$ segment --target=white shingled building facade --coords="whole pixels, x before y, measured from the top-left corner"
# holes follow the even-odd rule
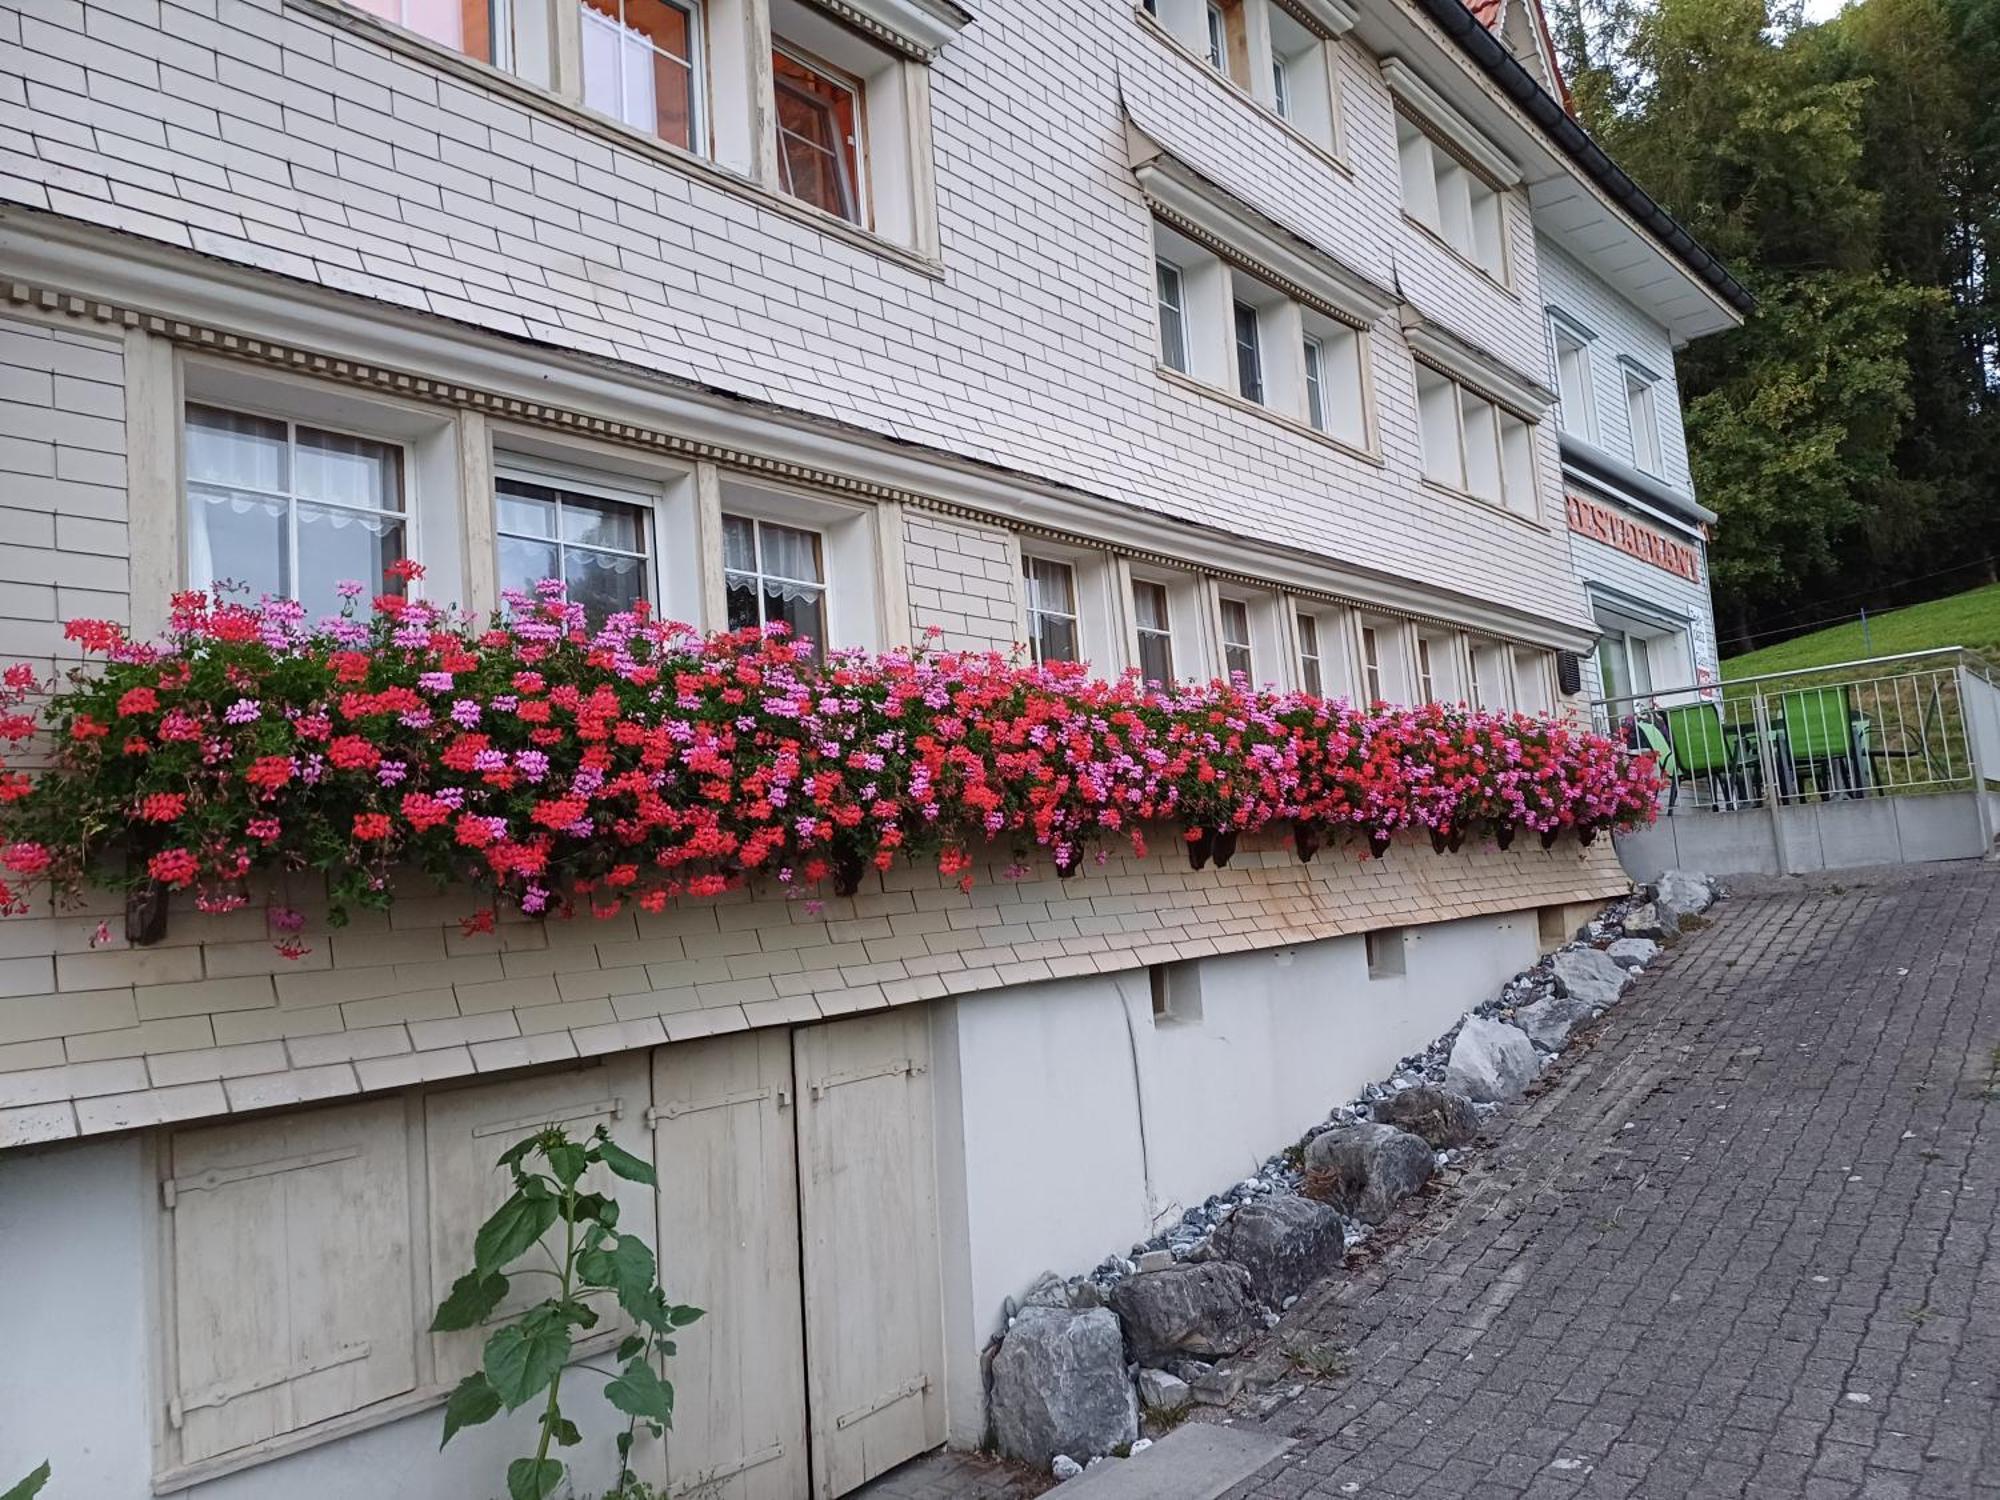
[[[989,647],[1185,679],[1231,671],[1331,695],[1569,711],[1643,661],[1661,689],[1714,664],[1700,540],[1671,380],[1675,345],[1740,320],[1748,297],[1570,121],[1533,13],[1474,15],[1447,0],[0,0],[0,658],[64,663],[63,620],[93,616],[158,631],[175,591],[228,579],[325,607],[337,583],[413,557],[429,597],[491,610],[506,589],[553,573],[600,606],[641,598],[711,629],[778,618],[833,645]],[[811,911],[755,891],[596,924],[516,921],[467,937],[455,896],[420,893],[337,932],[307,889],[303,956],[275,953],[261,912],[175,912],[159,942],[127,942],[114,901],[0,921],[0,1480],[52,1458],[55,1495],[408,1499],[497,1493],[520,1429],[494,1422],[436,1453],[441,1404],[475,1344],[425,1329],[496,1189],[489,1162],[522,1122],[604,1123],[662,1176],[625,1214],[657,1244],[669,1290],[711,1312],[681,1343],[676,1430],[637,1454],[652,1482],[732,1500],[831,1499],[914,1453],[983,1436],[980,1355],[1007,1298],[1045,1269],[1080,1270],[1172,1221],[1432,1035],[1625,882],[1604,845],[1300,861],[1252,839],[1227,870],[1161,855],[1007,880],[998,850],[968,893],[930,869],[894,869]],[[609,1412],[581,1398],[577,1493],[610,1480]]]

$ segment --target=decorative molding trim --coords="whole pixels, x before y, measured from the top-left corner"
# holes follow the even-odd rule
[[[1490,398],[1529,422],[1539,422],[1558,399],[1557,393],[1426,317],[1412,305],[1404,304],[1401,314],[1403,334],[1417,360]]]
[[[1274,0],[1278,6],[1307,29],[1325,40],[1336,40],[1354,28],[1358,17],[1346,0]]]
[[[810,4],[917,62],[929,62],[975,17],[951,0],[807,0]]]
[[[0,209],[0,305],[153,334],[186,348],[566,433],[622,443],[687,462],[709,462],[748,478],[846,498],[887,501],[1077,546],[1112,551],[1164,567],[1416,618],[1547,649],[1589,650],[1589,627],[1171,517],[1055,482],[904,444],[832,421],[706,390],[670,376],[564,350],[534,348],[439,317],[307,287],[269,273],[196,260],[187,253],[28,210]],[[291,333],[286,339],[242,334],[221,321],[262,316]],[[358,342],[393,352],[393,358],[363,359],[322,353],[325,346]],[[57,284],[75,277],[119,289],[119,300],[75,294]],[[149,308],[191,304],[204,308],[204,316],[175,317]],[[510,375],[521,389],[549,391],[551,399],[528,399],[503,389]],[[652,421],[595,415],[589,407],[622,409]],[[417,363],[466,378],[412,373]]]
[[[1521,168],[1461,112],[1399,59],[1390,55],[1381,59],[1380,67],[1385,83],[1396,99],[1444,139],[1446,143],[1500,190],[1511,190],[1523,182]]]
[[[1251,204],[1212,181],[1164,147],[1127,115],[1125,123],[1133,173],[1155,216],[1219,256],[1324,315],[1362,330],[1368,329],[1398,303],[1395,293],[1351,268]]]

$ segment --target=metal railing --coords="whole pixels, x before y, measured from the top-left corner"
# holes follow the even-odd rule
[[[1924,795],[1984,788],[2000,777],[2000,689],[1989,667],[1972,652],[1951,647],[1788,672],[1768,673],[1706,685],[1595,700],[1592,711],[1597,727],[1639,749],[1654,750],[1666,779],[1661,811],[1745,809],[1886,796]],[[1992,813],[1986,798],[1975,799],[1990,846]]]

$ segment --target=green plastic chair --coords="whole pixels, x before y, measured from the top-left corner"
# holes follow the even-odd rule
[[[1781,695],[1782,717],[1789,756],[1796,773],[1826,767],[1826,780],[1814,777],[1824,799],[1830,793],[1830,784],[1844,767],[1851,783],[1858,779],[1853,776],[1853,714],[1844,688],[1791,690]]]
[[[1674,776],[1693,782],[1706,775],[1721,795],[1714,799],[1720,803],[1733,794],[1733,782],[1737,768],[1735,752],[1715,709],[1706,705],[1688,705],[1664,710],[1667,737],[1671,740],[1671,762]]]

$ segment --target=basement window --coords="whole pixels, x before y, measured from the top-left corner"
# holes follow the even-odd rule
[[[1201,975],[1197,961],[1183,961],[1166,964],[1156,964],[1149,967],[1152,1013],[1154,1023],[1199,1023],[1202,1018]]]
[[[1368,975],[1371,980],[1403,977],[1406,972],[1406,930],[1402,928],[1391,928],[1367,932],[1364,936]]]

